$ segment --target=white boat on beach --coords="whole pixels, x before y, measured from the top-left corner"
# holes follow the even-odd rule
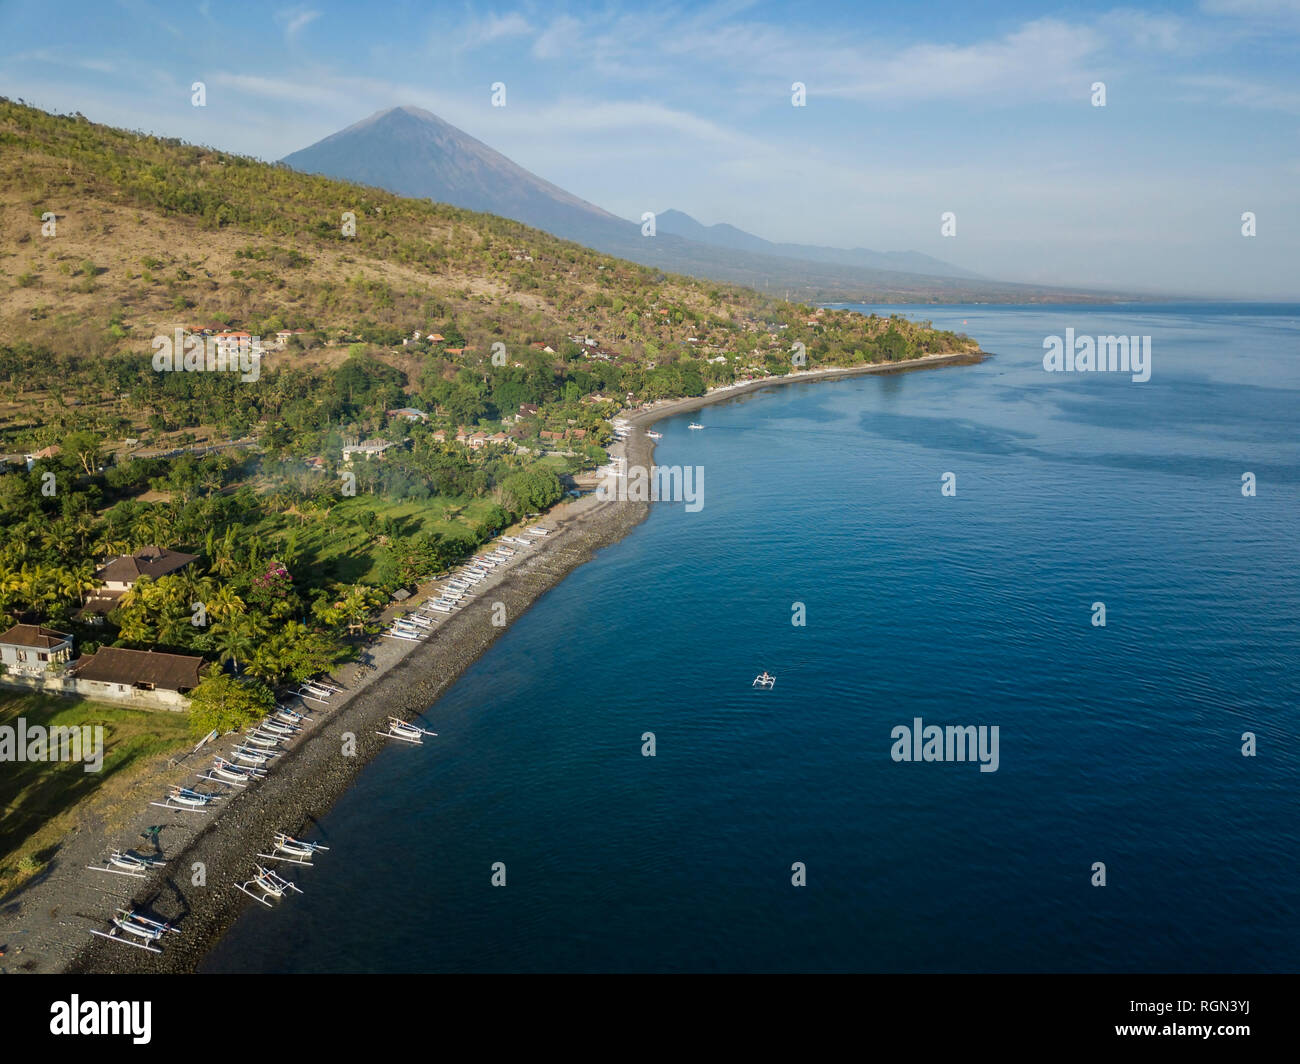
[[[171,788],[163,801],[149,803],[155,806],[182,811],[205,811],[210,804],[220,800],[221,796],[192,790],[184,787],[176,786]]]
[[[279,874],[260,865],[256,865],[257,873],[252,879],[242,884],[236,884],[237,888],[268,907],[271,907],[271,898],[283,898],[289,890],[300,894],[304,893],[293,883],[283,878]]]
[[[198,778],[242,788],[255,781],[265,776],[265,772],[257,769],[239,766],[221,757],[216,757],[212,766],[205,774],[200,774]]]
[[[656,440],[662,439],[663,437],[662,433],[657,432],[653,431],[647,430],[645,435],[649,438]]]
[[[166,923],[159,922],[142,916],[134,910],[122,908],[117,910],[111,919],[113,929],[107,933],[92,929],[91,933],[120,943],[156,953],[163,952],[156,944],[167,933],[180,934],[179,930]],[[120,936],[119,931],[124,935],[142,939],[141,943]]]
[[[105,860],[105,866],[86,866],[91,870],[128,876],[134,878],[146,878],[149,871],[166,865],[165,859],[159,856],[141,856],[129,851],[114,850]]]
[[[329,847],[318,843],[313,843],[291,837],[284,833],[276,833],[273,842],[272,853],[259,853],[257,856],[269,859],[286,861],[296,864],[307,866],[312,866],[311,857],[320,852],[328,851]]]
[[[402,720],[396,717],[390,717],[387,730],[376,733],[382,737],[391,738],[422,746],[424,736],[436,737],[437,733]]]

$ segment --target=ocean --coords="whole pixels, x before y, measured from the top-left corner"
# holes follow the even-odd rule
[[[703,508],[659,502],[646,522],[539,600],[424,716],[439,738],[386,751],[311,833],[333,849],[292,876],[306,892],[268,911],[252,905],[203,966],[208,972],[624,971],[1147,972],[1300,970],[1297,706],[1300,702],[1300,576],[1296,563],[1300,475],[1300,306],[1185,305],[881,308],[972,334],[993,357],[980,365],[773,387],[659,423],[658,464],[704,467]],[[1077,335],[1150,335],[1150,380],[1119,373],[1046,373],[1043,342],[1072,328]],[[895,734],[918,719],[927,725],[998,728],[998,762],[894,760]],[[777,677],[770,692],[750,687],[763,669]]]

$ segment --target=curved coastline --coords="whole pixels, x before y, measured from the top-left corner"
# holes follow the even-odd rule
[[[542,520],[554,531],[506,572],[488,582],[466,608],[448,618],[429,641],[402,648],[391,665],[349,693],[350,697],[317,723],[284,756],[276,771],[254,788],[231,796],[220,812],[168,859],[168,866],[131,895],[130,903],[184,928],[161,955],[124,950],[85,933],[97,918],[79,907],[98,909],[101,923],[110,907],[100,894],[78,896],[76,880],[67,880],[58,895],[77,922],[60,921],[56,932],[62,959],[41,969],[78,973],[193,973],[249,902],[233,885],[251,874],[251,858],[277,830],[311,836],[313,822],[328,812],[366,766],[388,743],[375,732],[390,714],[409,718],[427,710],[506,629],[492,625],[493,602],[504,602],[508,616],[516,618],[572,571],[624,536],[649,515],[649,503],[633,501],[601,501],[590,495],[556,508]],[[655,447],[645,431],[660,420],[755,391],[784,384],[979,363],[989,356],[980,351],[930,356],[905,362],[808,371],[796,375],[756,380],[696,397],[658,402],[625,415],[631,427],[626,441],[612,449],[632,466],[651,466]],[[73,858],[37,884],[6,899],[5,914],[43,904],[42,888],[59,890],[54,877],[83,876]],[[191,869],[201,861],[207,885],[192,885]],[[342,757],[345,732],[355,735],[355,755]]]

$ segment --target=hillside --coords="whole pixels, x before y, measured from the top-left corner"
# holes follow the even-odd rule
[[[802,341],[812,364],[954,348],[960,342],[911,325],[837,313],[809,326],[810,309],[766,299],[750,291],[668,275],[605,256],[500,218],[395,196],[207,149],[125,132],[4,102],[0,107],[0,208],[4,237],[0,250],[0,338],[49,352],[4,372],[12,401],[0,414],[5,449],[45,442],[63,430],[119,408],[99,394],[107,359],[149,353],[152,338],[181,326],[227,326],[268,337],[278,330],[301,330],[306,350],[266,355],[261,387],[250,389],[244,413],[265,414],[260,405],[281,367],[330,369],[341,364],[358,347],[403,375],[408,394],[419,392],[418,378],[454,377],[462,367],[487,367],[492,342],[505,343],[512,368],[549,376],[548,389],[575,382],[580,393],[612,389],[649,396],[673,364],[708,367],[708,381]],[[417,331],[449,335],[460,336],[458,344],[400,346]],[[141,398],[165,390],[156,373],[140,378]],[[20,414],[36,414],[45,425],[23,436]],[[355,237],[342,235],[343,212],[355,214]],[[56,215],[55,235],[42,235],[42,215]],[[897,338],[897,350],[877,347],[885,333]],[[727,355],[727,367],[697,357]],[[571,335],[597,344],[571,344]]]
[[[594,252],[501,218],[399,197],[203,148],[127,132],[0,102],[0,452],[0,623],[40,623],[73,633],[83,654],[102,644],[196,655],[271,685],[313,674],[356,652],[356,636],[374,632],[373,611],[395,591],[427,580],[527,513],[546,510],[607,457],[612,418],[629,404],[704,394],[709,386],[792,372],[805,351],[807,367],[901,361],[934,352],[973,352],[976,342],[909,322],[777,302],[748,290],[672,276]],[[102,624],[83,614],[99,563],[151,545],[197,555],[194,567],[141,584],[110,606]],[[177,330],[211,345],[266,340],[256,373],[159,371],[154,341]],[[189,623],[194,601],[212,602],[215,621],[202,628]],[[344,235],[344,214],[355,215],[355,233]]]

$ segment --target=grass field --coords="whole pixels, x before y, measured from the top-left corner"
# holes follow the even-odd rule
[[[0,896],[40,870],[58,847],[60,841],[75,828],[79,816],[88,806],[111,820],[113,801],[153,766],[189,745],[187,714],[129,709],[85,700],[43,695],[0,692],[0,726],[16,727],[19,716],[25,719],[27,727],[102,725],[104,729],[104,759],[100,772],[85,772],[83,763],[35,762],[20,761],[0,763]]]
[[[253,532],[269,543],[282,542],[291,533],[295,535],[299,556],[305,566],[321,573],[329,580],[345,583],[375,582],[382,548],[375,526],[382,518],[395,522],[397,536],[412,536],[422,533],[450,533],[457,530],[468,531],[492,506],[492,499],[458,499],[438,497],[420,501],[394,501],[378,496],[360,495],[340,501],[327,516],[311,516],[304,524],[296,515],[278,515],[265,519]]]

